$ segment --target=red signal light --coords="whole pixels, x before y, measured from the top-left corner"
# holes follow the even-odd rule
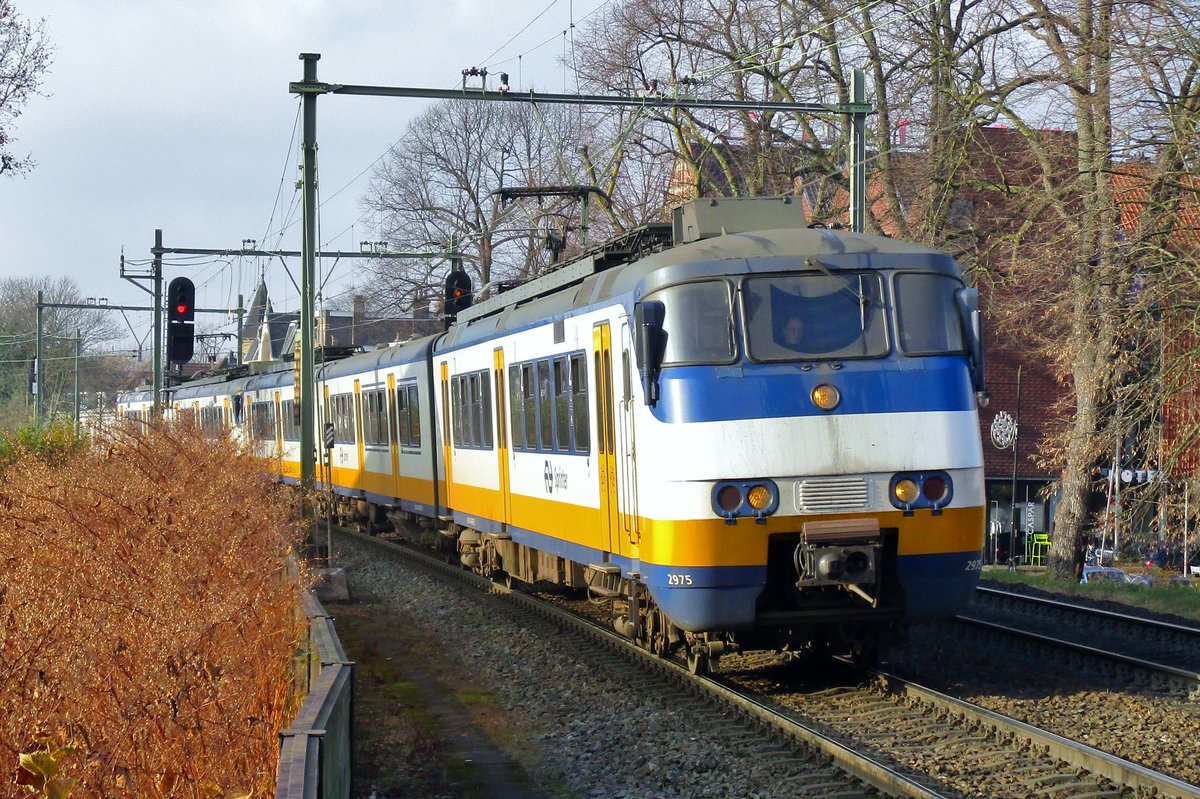
[[[180,276],[173,279],[168,287],[166,308],[167,312],[167,336],[166,349],[168,360],[173,363],[185,363],[193,357],[195,327],[193,323],[195,311],[195,291],[193,282],[188,278]]]

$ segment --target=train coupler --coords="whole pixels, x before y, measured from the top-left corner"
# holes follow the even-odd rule
[[[874,588],[878,586],[878,570],[882,549],[882,541],[878,521],[874,519],[857,519],[807,522],[803,527],[802,539],[794,551],[793,558],[797,576],[796,587],[802,590],[809,587],[832,586],[843,588],[864,600],[873,608],[879,607],[879,599],[868,593],[864,586]]]

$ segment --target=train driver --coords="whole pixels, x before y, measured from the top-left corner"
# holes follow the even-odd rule
[[[802,317],[796,313],[787,318],[782,330],[782,343],[786,346],[793,349],[800,349],[801,341],[804,330],[804,325]]]

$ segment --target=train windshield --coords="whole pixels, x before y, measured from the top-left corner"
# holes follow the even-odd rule
[[[833,272],[824,268],[820,273],[747,278],[743,283],[743,311],[745,315],[749,356],[756,361],[774,361],[865,358],[882,357],[888,353],[887,327],[881,280],[879,274],[864,272]]]
[[[664,365],[711,363],[729,363],[735,358],[735,350],[729,285],[723,281],[705,281],[669,287],[655,294],[654,299],[663,301],[665,313],[663,328],[665,335]]]
[[[960,353],[965,351],[962,328],[957,312],[955,292],[962,284],[952,277],[936,274],[903,273],[897,275],[894,282],[898,327],[898,338],[901,350],[910,355]]]

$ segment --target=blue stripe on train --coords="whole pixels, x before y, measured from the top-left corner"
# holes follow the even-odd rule
[[[911,555],[898,558],[899,578],[905,590],[907,619],[915,621],[948,617],[959,611],[970,601],[979,578],[981,565],[981,552],[976,552]]]
[[[847,414],[974,410],[975,398],[964,356],[943,356],[886,361],[846,361],[838,371],[821,364],[806,372],[796,364],[778,365],[685,366],[664,368],[660,375],[661,399],[652,410],[659,422],[680,423]],[[812,389],[823,383],[833,384],[841,393],[841,403],[832,413],[818,410],[809,399]]]
[[[701,568],[651,565],[643,563],[641,567],[643,578],[656,602],[673,622],[688,630],[734,629],[752,627],[755,619],[757,599],[766,582],[766,568],[757,566]],[[898,575],[905,592],[905,620],[914,621],[949,617],[969,603],[979,576],[979,552],[967,552],[898,557]]]
[[[767,570],[765,566],[719,567],[692,567],[662,566],[642,563],[642,580],[648,585],[651,594],[662,610],[675,624],[687,630],[704,630],[746,628],[754,625],[757,599],[766,582]]]
[[[619,564],[624,575],[639,571],[654,599],[673,622],[687,630],[706,630],[748,628],[754,625],[758,597],[766,583],[766,566],[699,567],[669,566],[638,562],[510,525],[507,529],[513,541],[587,565],[608,561]],[[905,592],[907,620],[944,618],[957,612],[969,602],[979,576],[980,552],[900,556],[898,560],[898,575]]]

